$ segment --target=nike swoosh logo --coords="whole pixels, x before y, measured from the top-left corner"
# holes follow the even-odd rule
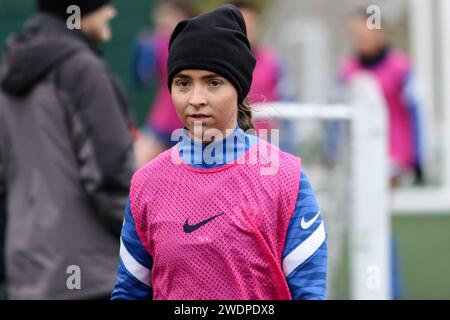
[[[319,217],[321,212],[319,211],[315,216],[308,221],[306,223],[304,215],[303,217],[302,217],[300,225],[301,225],[301,228],[305,230],[311,227],[318,218]]]
[[[190,233],[198,229],[211,221],[216,218],[224,214],[223,212],[219,214],[218,214],[203,221],[193,225],[191,225],[188,223],[188,219],[187,218],[183,226],[183,229],[185,233]]]

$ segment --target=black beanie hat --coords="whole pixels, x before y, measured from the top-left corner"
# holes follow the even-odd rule
[[[256,61],[251,51],[250,45],[246,35],[246,28],[244,18],[237,7],[228,4],[199,16],[179,22],[172,34],[169,44],[169,52],[167,68],[168,76],[168,86],[170,91],[174,76],[183,69],[201,69],[214,72],[228,79],[234,86],[238,93],[239,104],[245,99],[250,89],[253,71]]]
[[[81,14],[82,16],[86,15],[111,2],[111,0],[38,0],[38,10],[40,11],[49,12],[60,16],[64,16],[64,17],[68,15],[67,8],[72,5],[75,5],[80,7]]]

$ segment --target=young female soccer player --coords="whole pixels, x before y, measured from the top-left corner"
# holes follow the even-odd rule
[[[326,299],[326,234],[323,220],[307,177],[302,171],[300,159],[289,154],[245,131],[252,128],[250,110],[245,100],[251,84],[255,60],[250,48],[242,15],[235,6],[225,5],[220,8],[178,24],[171,37],[168,64],[168,83],[176,110],[185,127],[181,141],[171,149],[163,153],[139,170],[133,178],[121,238],[120,260],[116,286],[111,296],[115,299]],[[214,131],[214,140],[207,136]]]

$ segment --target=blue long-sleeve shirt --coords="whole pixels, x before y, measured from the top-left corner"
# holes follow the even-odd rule
[[[296,300],[305,299],[327,299],[327,254],[326,233],[322,214],[317,203],[310,182],[302,170],[300,180],[300,184],[294,212],[288,226],[283,256],[283,270],[292,298]],[[112,299],[151,299],[153,294],[151,286],[151,278],[152,258],[140,241],[136,231],[135,225],[129,202],[125,211],[125,216],[121,238],[120,258],[115,288],[112,294]],[[224,151],[222,155],[224,161],[217,163],[212,163],[203,157],[203,152],[195,152],[204,150],[204,146],[191,140],[186,133],[178,145],[179,153],[185,163],[200,168],[211,168],[220,166],[233,161],[239,157],[259,140],[256,136],[246,134],[238,127],[233,135],[234,143],[228,143],[227,139],[213,143],[222,143]]]

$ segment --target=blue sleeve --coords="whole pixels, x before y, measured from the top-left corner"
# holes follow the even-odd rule
[[[412,134],[414,141],[413,141],[415,149],[414,150],[415,162],[416,168],[421,169],[423,165],[424,145],[424,124],[422,110],[421,96],[419,92],[420,90],[417,79],[413,73],[409,72],[406,76],[403,87],[403,96],[410,112],[411,121],[412,125]]]
[[[136,84],[143,87],[148,87],[153,81],[155,77],[157,65],[157,55],[152,40],[147,36],[142,36],[137,39],[133,46],[132,67],[131,65],[133,79]]]
[[[278,96],[278,100],[283,101],[292,102],[296,102],[296,90],[293,79],[291,74],[288,70],[287,66],[278,59],[276,67],[276,71],[278,75],[278,80],[276,86],[276,91]]]
[[[317,203],[311,186],[306,175],[302,171],[300,179],[300,185],[294,213],[288,227],[287,234],[283,256],[283,269],[291,294],[293,300],[322,300],[327,299],[327,255],[326,232],[322,213],[321,213]]]
[[[329,120],[325,125],[325,137],[322,143],[323,159],[328,166],[334,166],[338,160],[339,155],[343,146],[345,137],[346,131],[348,127],[348,122],[343,120]],[[347,92],[348,90],[343,78],[342,77],[338,77],[335,84],[329,99],[331,103],[341,103],[347,101]]]
[[[293,81],[291,73],[288,70],[285,64],[278,58],[276,62],[275,69],[276,74],[277,72],[277,81],[276,88],[277,100],[285,102],[296,102],[296,90],[294,85],[295,81]],[[295,153],[296,144],[294,139],[291,137],[296,134],[296,124],[294,120],[289,119],[285,119],[281,121],[280,140],[280,147],[283,151],[291,153]]]
[[[151,278],[152,258],[142,244],[137,234],[133,217],[131,213],[130,200],[128,201],[125,211],[125,218],[121,233],[120,254],[117,276],[115,287],[112,293],[111,300],[147,300],[152,299],[153,293],[151,286]]]

